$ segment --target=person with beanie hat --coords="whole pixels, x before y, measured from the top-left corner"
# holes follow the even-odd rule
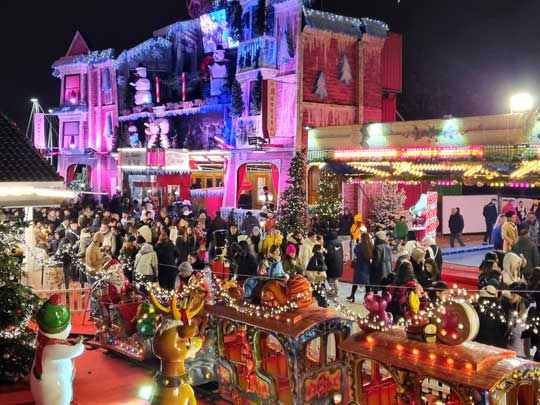
[[[479,292],[479,297],[474,307],[477,311],[480,323],[479,332],[475,340],[480,343],[502,348],[506,348],[506,338],[508,335],[508,325],[503,315],[497,312],[500,307],[500,293],[499,295],[500,285],[495,279],[490,279],[486,284]]]
[[[253,257],[258,258],[260,254],[262,242],[261,228],[260,230],[259,226],[254,226],[252,229],[251,233],[249,235],[247,242],[249,249],[250,252]]]
[[[75,371],[73,358],[80,356],[85,349],[81,338],[74,345],[67,341],[71,328],[70,313],[68,308],[62,303],[59,295],[55,294],[48,299],[37,312],[36,319],[38,326],[38,330],[35,355],[30,375],[30,385],[33,397],[37,404],[69,405],[73,397],[73,391],[72,384]]]
[[[531,338],[535,335],[532,331],[527,329],[527,324],[529,324],[532,318],[537,317],[537,312],[536,303],[527,292],[528,288],[527,284],[521,282],[517,282],[510,285],[509,297],[508,301],[510,305],[510,316],[508,320],[508,325],[513,325],[510,339],[508,345],[508,349],[515,351],[520,357],[531,358],[530,350],[531,348]],[[524,318],[528,320],[525,322],[518,322]]]
[[[285,255],[282,261],[283,270],[291,277],[297,274],[302,274],[302,270],[300,266],[298,266],[296,260],[297,250],[294,244],[289,244],[285,250]]]

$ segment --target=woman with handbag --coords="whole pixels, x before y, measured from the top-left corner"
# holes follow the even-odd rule
[[[322,246],[319,244],[315,244],[312,251],[313,255],[308,263],[306,271],[306,277],[312,286],[314,295],[317,300],[319,306],[325,308],[329,306],[325,296],[320,293],[325,289],[325,284],[327,277],[327,267],[325,262],[325,258],[322,252]]]

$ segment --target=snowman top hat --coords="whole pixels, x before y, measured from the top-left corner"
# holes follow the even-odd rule
[[[66,305],[62,304],[60,295],[54,294],[45,302],[37,312],[36,319],[40,330],[48,334],[55,334],[63,332],[70,324],[70,312]]]

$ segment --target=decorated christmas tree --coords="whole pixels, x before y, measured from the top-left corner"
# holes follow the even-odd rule
[[[261,72],[259,71],[257,76],[257,80],[255,82],[251,96],[250,106],[252,115],[259,114],[261,112],[262,100],[262,92],[263,78]]]
[[[266,0],[259,0],[257,6],[255,10],[255,14],[253,28],[253,34],[256,36],[261,36],[265,33],[266,29]]]
[[[0,223],[0,300],[1,304],[0,309],[0,381],[14,381],[28,374],[34,357],[34,347],[35,333],[27,326],[37,310],[40,301],[30,288],[20,283],[23,275],[22,262],[22,251],[20,247],[24,238],[25,223],[18,218],[14,223]]]
[[[229,13],[228,11],[229,18],[228,23],[231,28],[231,37],[236,41],[241,41],[243,38],[243,29],[242,18],[243,10],[239,0],[232,0],[228,5]]]
[[[397,184],[383,183],[381,191],[370,199],[370,207],[368,221],[370,228],[375,231],[378,230],[391,231],[395,225],[395,220],[402,215],[406,215],[406,211],[404,209],[404,204],[406,199],[406,195],[403,189],[399,190]]]
[[[231,106],[230,111],[232,116],[235,117],[241,116],[244,109],[243,91],[239,82],[235,79],[232,83],[231,88]]]
[[[314,85],[313,92],[313,93],[321,99],[327,98],[328,94],[326,78],[325,74],[322,71],[318,73],[317,78]]]
[[[137,330],[138,334],[144,337],[150,337],[154,336],[156,328],[159,315],[155,310],[154,306],[149,302],[145,301],[139,308],[137,314]]]
[[[306,227],[306,221],[307,207],[306,202],[305,179],[306,172],[305,159],[305,150],[296,152],[295,156],[292,160],[288,172],[287,187],[280,196],[280,202],[279,223],[282,231],[285,235],[295,230],[300,230],[305,231]]]
[[[338,225],[339,219],[343,212],[342,195],[336,192],[336,185],[337,179],[335,174],[333,171],[323,168],[320,173],[319,198],[316,204],[315,211],[321,224],[330,229],[334,229]]]
[[[152,148],[163,148],[162,136],[161,129],[155,137],[154,143],[152,146]]]
[[[347,58],[346,54],[342,54],[339,69],[339,80],[345,84],[349,84],[353,79],[351,68]]]

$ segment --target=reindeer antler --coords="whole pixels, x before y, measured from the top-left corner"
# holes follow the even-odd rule
[[[185,324],[198,315],[203,308],[205,303],[204,298],[206,295],[206,291],[202,289],[198,289],[191,292],[191,294],[184,298],[179,309],[177,306],[177,301],[175,296],[171,303],[171,307],[172,315],[175,320],[181,320]]]
[[[171,313],[171,309],[166,307],[159,302],[159,301],[151,291],[149,297],[151,302],[162,315],[168,315]]]

